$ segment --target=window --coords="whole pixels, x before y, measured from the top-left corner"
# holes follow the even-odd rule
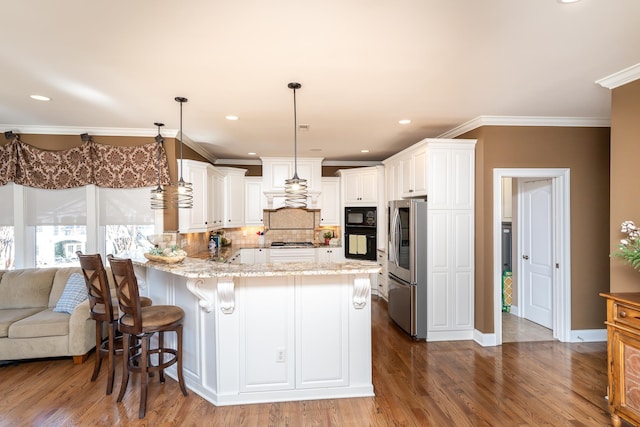
[[[85,250],[87,242],[87,203],[86,191],[84,187],[71,189],[55,190],[48,190],[25,187],[25,199],[26,227],[35,227],[35,244],[36,252],[35,263],[36,267],[61,266],[77,266],[78,262],[75,254],[76,250]]]
[[[140,256],[152,246],[146,236],[154,234],[155,226],[154,227],[155,213],[151,208],[149,200],[150,188],[117,189],[98,188],[100,226],[104,228],[104,253],[122,256]]]
[[[10,269],[14,267],[15,249],[15,236],[13,222],[14,218],[13,207],[13,201],[14,183],[9,183],[0,187],[0,200],[3,200],[0,204],[0,269]]]

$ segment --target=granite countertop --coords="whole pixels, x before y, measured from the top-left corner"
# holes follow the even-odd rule
[[[235,264],[223,262],[218,262],[197,258],[187,257],[181,263],[169,264],[149,261],[145,259],[131,259],[135,265],[151,268],[190,278],[240,277],[255,277],[305,275],[366,274],[373,274],[380,272],[380,267],[374,262],[370,261],[350,260],[346,262],[333,262],[327,263],[305,262],[277,263],[251,264]]]

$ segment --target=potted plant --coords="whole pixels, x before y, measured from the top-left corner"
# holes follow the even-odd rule
[[[330,240],[333,236],[333,232],[331,231],[325,231],[323,235],[325,241],[325,245],[329,245],[330,241]]]

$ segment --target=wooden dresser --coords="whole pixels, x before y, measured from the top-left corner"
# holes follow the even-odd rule
[[[640,293],[602,293],[601,296],[607,299],[608,361],[608,400],[613,426],[620,427],[623,419],[635,425],[640,425]]]

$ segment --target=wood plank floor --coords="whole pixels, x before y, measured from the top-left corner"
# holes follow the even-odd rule
[[[606,403],[606,343],[565,344],[556,342],[507,343],[499,347],[484,348],[472,342],[451,342],[429,343],[412,341],[388,320],[385,302],[374,297],[372,303],[373,333],[373,376],[375,397],[216,407],[192,392],[183,398],[176,382],[170,379],[162,386],[155,378],[151,383],[145,420],[138,420],[137,380],[132,381],[122,404],[115,403],[119,384],[119,370],[113,395],[105,396],[106,380],[104,367],[97,382],[90,383],[94,354],[82,365],[73,365],[70,359],[33,361],[0,367],[0,426],[101,426],[105,425],[194,426],[528,426],[611,426]]]

